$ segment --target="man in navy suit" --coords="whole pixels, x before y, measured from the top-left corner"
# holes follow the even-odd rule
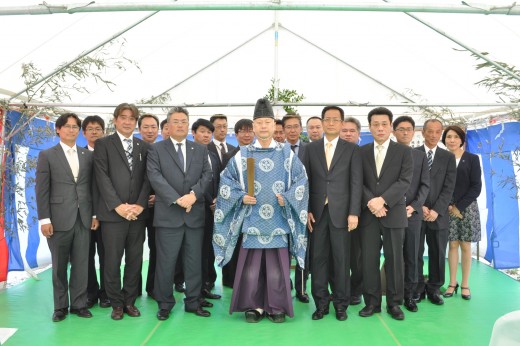
[[[421,228],[423,216],[423,212],[422,208],[429,190],[430,179],[428,166],[426,156],[422,151],[416,150],[412,150],[413,168],[413,177],[409,188],[405,195],[406,201],[406,208],[408,220],[408,226],[405,230],[404,257],[405,269],[404,280],[405,284],[404,291],[404,305],[407,310],[411,312],[417,312],[418,308],[413,298],[418,282],[418,259]],[[393,121],[393,132],[397,142],[409,147],[414,137],[415,125],[414,119],[409,116],[400,116]]]
[[[189,127],[188,111],[181,107],[174,107],[168,113],[168,128],[170,132],[170,138],[152,145],[149,152],[147,169],[150,182],[156,194],[154,225],[156,229],[157,260],[154,295],[158,303],[157,319],[164,320],[169,318],[170,313],[176,302],[173,295],[174,271],[177,259],[180,253],[183,259],[186,288],[185,311],[194,313],[198,316],[209,317],[210,312],[202,308],[199,300],[202,288],[202,272],[201,254],[204,235],[205,215],[205,194],[212,179],[212,173],[208,159],[208,149],[203,145],[186,140]],[[180,251],[182,245],[184,249]]]
[[[444,125],[437,119],[429,119],[424,123],[423,128],[424,145],[418,148],[426,154],[430,172],[430,189],[423,207],[423,219],[421,231],[420,246],[418,257],[419,263],[419,281],[418,290],[424,289],[423,263],[424,243],[425,236],[428,247],[428,281],[425,286],[429,301],[436,305],[442,305],[444,302],[440,295],[440,289],[445,283],[445,267],[446,249],[448,242],[449,214],[448,209],[454,191],[457,171],[455,156],[447,150],[438,147],[438,143],[442,135]]]
[[[300,136],[303,129],[300,115],[291,113],[286,115],[282,119],[282,124],[286,140],[286,141],[291,147],[291,149],[298,157],[302,161],[305,154],[305,150],[307,143],[301,141]],[[306,285],[309,273],[308,269],[303,270],[296,262],[295,273],[295,284],[296,296],[299,301],[303,303],[309,303],[309,297],[306,291]]]
[[[114,123],[116,132],[96,141],[96,147],[94,153],[94,169],[100,197],[97,203],[97,217],[102,223],[105,248],[105,281],[106,291],[112,305],[111,319],[121,320],[125,313],[131,317],[140,317],[140,310],[134,305],[137,297],[142,264],[143,246],[145,235],[145,226],[148,213],[148,203],[150,191],[150,186],[146,174],[146,161],[149,144],[133,136],[139,114],[137,107],[133,104],[121,103],[114,111]],[[124,254],[125,264],[123,281],[121,286],[121,262]]]
[[[111,306],[110,301],[106,293],[104,281],[104,247],[101,226],[96,231],[92,231],[89,252],[89,266],[87,296],[87,307],[90,308],[94,306],[99,298],[99,306],[103,308],[107,308]],[[96,140],[104,136],[105,128],[105,123],[103,119],[97,115],[87,116],[82,123],[82,128],[83,134],[87,141],[86,149],[93,152]],[[99,264],[100,278],[98,282],[95,264],[96,246],[99,259]]]
[[[75,113],[65,113],[58,118],[55,125],[57,134],[60,138],[60,143],[49,149],[41,151],[38,158],[36,173],[36,200],[41,232],[47,239],[51,253],[52,265],[52,276],[54,303],[53,321],[58,322],[64,319],[68,313],[70,292],[70,313],[86,318],[93,317],[87,306],[88,260],[89,251],[90,230],[96,231],[100,223],[93,217],[92,190],[92,154],[89,150],[77,146],[76,142],[81,126],[81,121]],[[67,278],[68,262],[71,262],[70,275],[70,282]]]
[[[404,314],[399,306],[403,303],[404,287],[404,270],[403,249],[405,229],[408,224],[406,208],[405,194],[409,187],[412,179],[413,167],[411,148],[389,140],[392,129],[393,113],[388,109],[381,106],[370,111],[368,115],[369,127],[375,141],[361,147],[361,152],[363,159],[363,208],[360,220],[361,231],[364,297],[365,306],[358,314],[363,317],[368,317],[381,310],[382,295],[380,269],[380,251],[383,244],[387,282],[386,297],[387,311],[395,320],[404,320]]]
[[[223,114],[216,114],[210,117],[210,121],[214,127],[213,139],[208,145],[208,150],[218,155],[220,161],[222,164],[225,155],[236,148],[232,145],[226,142],[226,138],[228,130],[228,126],[227,117]],[[226,168],[222,165],[222,169]]]
[[[220,165],[220,161],[217,155],[213,152],[208,152],[208,159],[212,172],[212,181],[204,195],[205,197],[205,217],[204,236],[202,250],[202,298],[215,299],[221,299],[220,295],[212,293],[211,291],[215,284],[217,276],[215,268],[215,257],[212,245],[212,240],[214,220],[213,215],[219,186],[221,169]],[[211,141],[214,130],[214,127],[211,122],[205,119],[199,119],[192,124],[192,134],[195,142],[207,146]],[[213,307],[212,303],[202,300],[203,307]]]

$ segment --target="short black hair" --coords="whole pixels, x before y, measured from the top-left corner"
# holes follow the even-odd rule
[[[168,120],[167,118],[165,119],[162,121],[161,121],[160,125],[161,131],[163,130],[165,125],[167,124]]]
[[[97,115],[93,115],[91,116],[87,116],[82,122],[82,130],[85,131],[86,131],[87,126],[92,123],[96,123],[100,125],[103,131],[105,130],[105,124],[104,119]]]
[[[461,143],[460,147],[462,147],[464,144],[466,135],[463,129],[459,126],[455,125],[452,125],[445,128],[443,133],[442,136],[441,140],[444,145],[446,145],[445,141],[447,134],[450,130],[456,132],[460,139],[461,139]]]
[[[205,119],[199,118],[193,124],[191,129],[193,132],[197,132],[198,128],[201,126],[203,126],[207,128],[213,133],[215,128],[214,127],[214,126],[210,121]]]
[[[353,117],[347,117],[347,118],[343,120],[343,122],[347,122],[354,123],[356,126],[358,132],[360,133],[361,131],[361,124],[359,120]]]
[[[235,123],[234,130],[235,134],[238,134],[240,129],[253,129],[253,121],[249,119],[240,119]]]
[[[379,107],[372,109],[368,114],[368,121],[369,125],[371,123],[371,119],[373,115],[387,115],[389,118],[391,124],[393,120],[393,114],[388,108],[384,107]]]
[[[159,125],[159,120],[157,116],[150,114],[144,114],[140,116],[138,120],[138,127],[140,130],[143,119],[148,118],[153,118],[156,122],[158,127]]]
[[[280,119],[275,119],[275,125],[282,125],[283,128],[283,121]]]
[[[415,129],[415,122],[413,118],[409,116],[404,115],[396,118],[393,123],[393,130],[396,130],[399,124],[403,122],[408,122],[412,124],[413,129]]]
[[[62,129],[60,128],[67,124],[69,118],[74,118],[78,127],[81,128],[81,121],[79,117],[74,113],[65,113],[61,115],[60,115],[56,121],[55,125],[55,129]]]
[[[310,116],[312,117],[308,118],[306,123],[308,126],[309,121],[313,119],[316,119],[321,121],[323,119],[317,116]]]
[[[321,117],[323,120],[325,113],[329,110],[338,110],[340,112],[341,120],[344,120],[344,113],[343,109],[338,106],[328,106],[324,107],[321,113]]]
[[[223,114],[213,114],[215,115],[211,116],[209,121],[212,123],[214,123],[214,121],[219,119],[223,119],[227,121],[227,116]]]

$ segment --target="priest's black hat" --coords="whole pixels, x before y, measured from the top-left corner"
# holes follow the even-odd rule
[[[258,99],[254,109],[253,120],[255,119],[262,118],[270,118],[274,119],[274,115],[272,107],[268,99],[262,98],[263,99]]]

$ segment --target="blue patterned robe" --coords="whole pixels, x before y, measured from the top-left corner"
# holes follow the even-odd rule
[[[281,248],[288,247],[288,239],[291,245],[290,252],[297,260],[300,267],[304,268],[307,243],[306,225],[307,221],[308,195],[308,184],[306,172],[304,166],[288,145],[272,140],[270,148],[261,148],[257,143],[240,147],[240,151],[230,160],[225,170],[222,172],[214,217],[214,225],[213,244],[216,261],[219,266],[224,266],[231,258],[240,233],[243,233],[242,248]],[[245,205],[242,201],[248,189],[247,182],[247,157],[255,158],[255,196],[258,202],[254,205]],[[278,192],[284,197],[285,207],[279,206],[276,196]]]

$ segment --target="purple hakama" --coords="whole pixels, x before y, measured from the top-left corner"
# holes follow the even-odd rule
[[[230,308],[230,314],[233,312],[243,312],[252,309],[260,308],[270,314],[275,314],[284,313],[290,317],[294,316],[290,284],[290,278],[289,255],[288,248],[247,249],[241,247],[239,254]]]

